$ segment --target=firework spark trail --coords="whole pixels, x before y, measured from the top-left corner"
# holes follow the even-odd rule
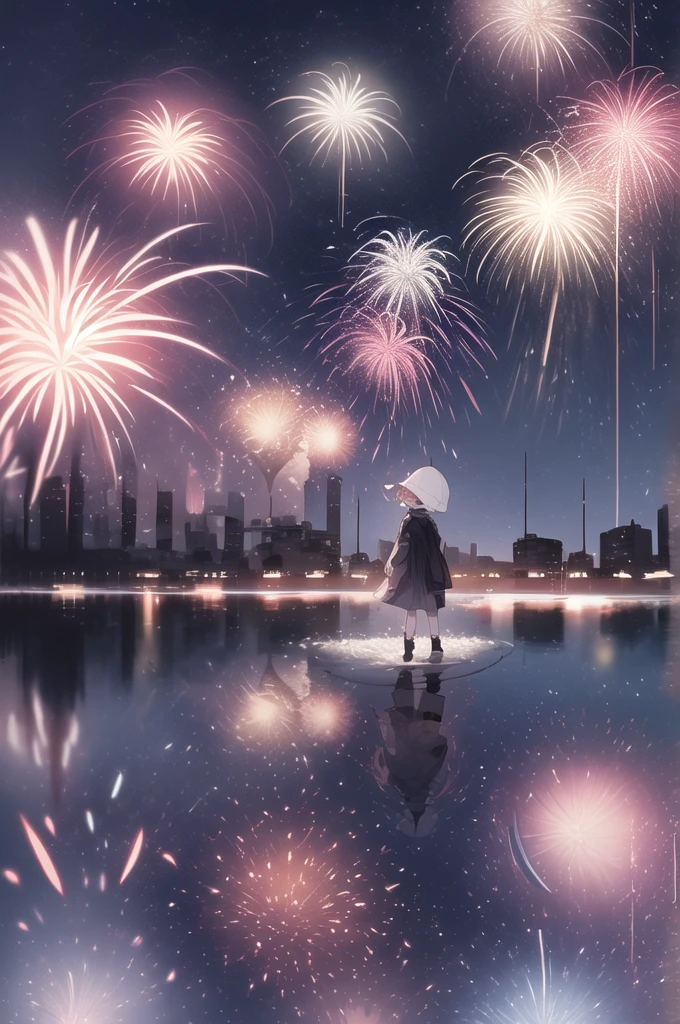
[[[575,159],[564,150],[542,144],[525,152],[518,161],[504,155],[485,158],[491,171],[482,178],[482,190],[473,198],[478,209],[465,228],[464,245],[469,245],[471,253],[481,252],[476,278],[487,277],[490,286],[497,280],[505,291],[516,285],[522,299],[532,288],[541,300],[550,295],[546,334],[541,360],[542,377],[547,365],[559,297],[568,283],[590,284],[597,290],[597,276],[608,263],[610,205],[584,175]]]
[[[338,200],[340,225],[344,226],[347,166],[351,164],[352,158],[371,160],[374,149],[379,149],[387,159],[385,141],[388,129],[405,141],[395,124],[395,117],[390,111],[390,106],[398,110],[396,102],[385,92],[368,89],[361,85],[361,76],[357,74],[354,79],[347,66],[337,65],[345,69],[334,77],[319,71],[306,72],[306,76],[317,76],[321,81],[321,88],[311,88],[307,94],[287,96],[275,101],[275,104],[292,101],[300,103],[300,112],[287,123],[287,127],[295,125],[297,129],[284,145],[283,149],[302,134],[309,134],[314,148],[312,159],[323,153],[323,163],[333,154],[337,154],[339,161],[339,179]]]
[[[194,225],[188,225],[165,232],[129,256],[95,255],[99,229],[78,233],[77,220],[68,224],[61,253],[52,250],[39,223],[32,217],[26,222],[35,248],[36,264],[8,250],[0,262],[0,398],[4,406],[0,422],[0,437],[10,426],[20,431],[28,420],[35,423],[43,413],[46,421],[30,499],[35,501],[43,481],[55,468],[70,429],[80,422],[89,424],[115,477],[116,462],[110,433],[117,425],[132,446],[124,415],[134,419],[124,392],[136,391],[191,425],[175,408],[137,382],[157,383],[147,353],[156,352],[159,342],[169,342],[218,358],[210,350],[177,331],[178,320],[148,307],[148,298],[178,282],[212,272],[232,276],[250,269],[222,263],[177,271],[153,252],[161,243]]]
[[[23,815],[18,815],[26,835],[41,868],[49,881],[63,898],[64,892],[63,886],[56,868],[48,852],[40,839]]]
[[[135,866],[139,858],[143,846],[144,836],[143,830],[141,827],[131,847],[129,855],[120,879],[119,885],[122,885]]]
[[[517,67],[535,71],[536,99],[539,103],[540,72],[547,66],[556,66],[563,76],[569,68],[576,69],[574,51],[591,52],[601,59],[600,51],[580,30],[586,23],[608,27],[604,21],[579,13],[579,6],[569,0],[491,0],[489,20],[477,30],[464,47],[463,54],[475,39],[486,33],[494,34],[499,48],[498,66],[507,60]]]
[[[619,525],[620,453],[620,248],[622,208],[640,217],[651,210],[660,213],[660,197],[675,190],[680,182],[680,168],[677,157],[680,140],[680,91],[674,86],[662,81],[663,73],[647,69],[633,69],[614,81],[597,81],[590,86],[589,98],[576,102],[577,121],[566,126],[565,133],[572,145],[575,155],[592,175],[593,181],[613,199],[615,229],[615,522]]]

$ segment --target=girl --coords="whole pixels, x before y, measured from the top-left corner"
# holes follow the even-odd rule
[[[441,549],[442,545],[437,527],[430,513],[447,511],[449,488],[444,476],[437,470],[430,466],[418,469],[397,487],[395,498],[407,507],[408,511],[401,524],[395,544],[385,566],[386,581],[379,593],[383,602],[406,610],[403,662],[413,661],[417,609],[423,609],[427,615],[432,649],[430,661],[441,661],[443,654],[439,633],[438,610],[444,606],[444,591],[452,586],[449,569]]]

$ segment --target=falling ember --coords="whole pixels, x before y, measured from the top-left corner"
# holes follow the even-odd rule
[[[175,867],[178,867],[175,859],[170,853],[164,852],[161,857],[167,861]]]
[[[5,879],[11,884],[16,885],[20,885],[20,878],[18,874],[14,871],[10,869],[6,869],[2,872]]]
[[[40,839],[34,831],[23,815],[19,815],[23,827],[30,844],[37,859],[43,871],[50,882],[59,893],[64,897],[64,892],[60,878],[47,850]]]
[[[143,829],[140,829],[131,848],[129,856],[120,880],[121,886],[135,866],[141,852],[144,838]]]
[[[111,794],[111,799],[114,800],[116,799],[120,791],[122,785],[123,779],[123,773],[119,772],[113,787]]]
[[[54,824],[52,820],[48,815],[44,819],[44,823],[46,828],[51,834],[53,837],[56,836],[56,832]]]
[[[169,983],[172,982],[176,979],[176,970],[172,969],[165,980]]]
[[[141,946],[143,942],[143,938],[142,937],[138,935],[133,940],[131,944],[134,948]]]
[[[21,930],[25,932],[26,932],[30,931],[26,923],[22,921],[18,921],[20,922],[17,922],[17,927]]]
[[[91,811],[87,810],[85,815],[88,828],[91,833],[94,833],[94,821]]]

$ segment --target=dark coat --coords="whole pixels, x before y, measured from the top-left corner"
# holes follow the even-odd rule
[[[444,591],[452,586],[449,569],[441,549],[441,539],[435,522],[425,510],[411,508],[402,521],[395,545],[388,561],[392,568],[392,574],[388,577],[387,588],[382,598],[383,602],[406,610],[427,608],[434,596],[437,609],[444,607]]]

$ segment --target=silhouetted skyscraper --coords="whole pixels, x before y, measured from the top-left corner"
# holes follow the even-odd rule
[[[81,449],[75,449],[72,457],[69,482],[67,536],[68,553],[72,557],[76,557],[83,551],[84,518],[85,484],[84,477],[80,470],[81,458]]]
[[[242,520],[233,516],[226,516],[225,521],[224,546],[222,559],[223,563],[230,568],[235,570],[239,567],[239,563],[244,553],[244,524]]]
[[[612,573],[622,571],[641,574],[652,569],[653,558],[652,553],[652,532],[631,520],[630,526],[620,526],[600,534],[600,571]]]
[[[95,549],[107,549],[110,545],[111,536],[110,521],[107,513],[95,513],[93,520],[93,540]]]
[[[327,510],[327,522],[326,529],[332,540],[333,549],[340,554],[341,546],[341,496],[342,478],[336,475],[329,475],[327,479],[327,496],[326,500]]]
[[[472,542],[470,546],[470,565],[474,567],[477,563],[477,543]]]
[[[50,554],[62,554],[66,552],[67,544],[66,488],[60,475],[45,479],[40,492],[40,543],[41,551]]]
[[[173,542],[173,491],[159,491],[157,493],[156,524],[156,548],[159,550],[171,551]]]
[[[137,500],[128,490],[126,481],[124,478],[122,487],[121,510],[121,547],[125,550],[135,548],[136,542]]]
[[[239,520],[243,526],[245,519],[245,500],[244,495],[238,492],[229,491],[227,498],[227,515],[231,518]]]
[[[668,504],[664,504],[657,512],[658,548],[658,556],[659,568],[668,570],[670,567],[670,531],[669,508]]]

